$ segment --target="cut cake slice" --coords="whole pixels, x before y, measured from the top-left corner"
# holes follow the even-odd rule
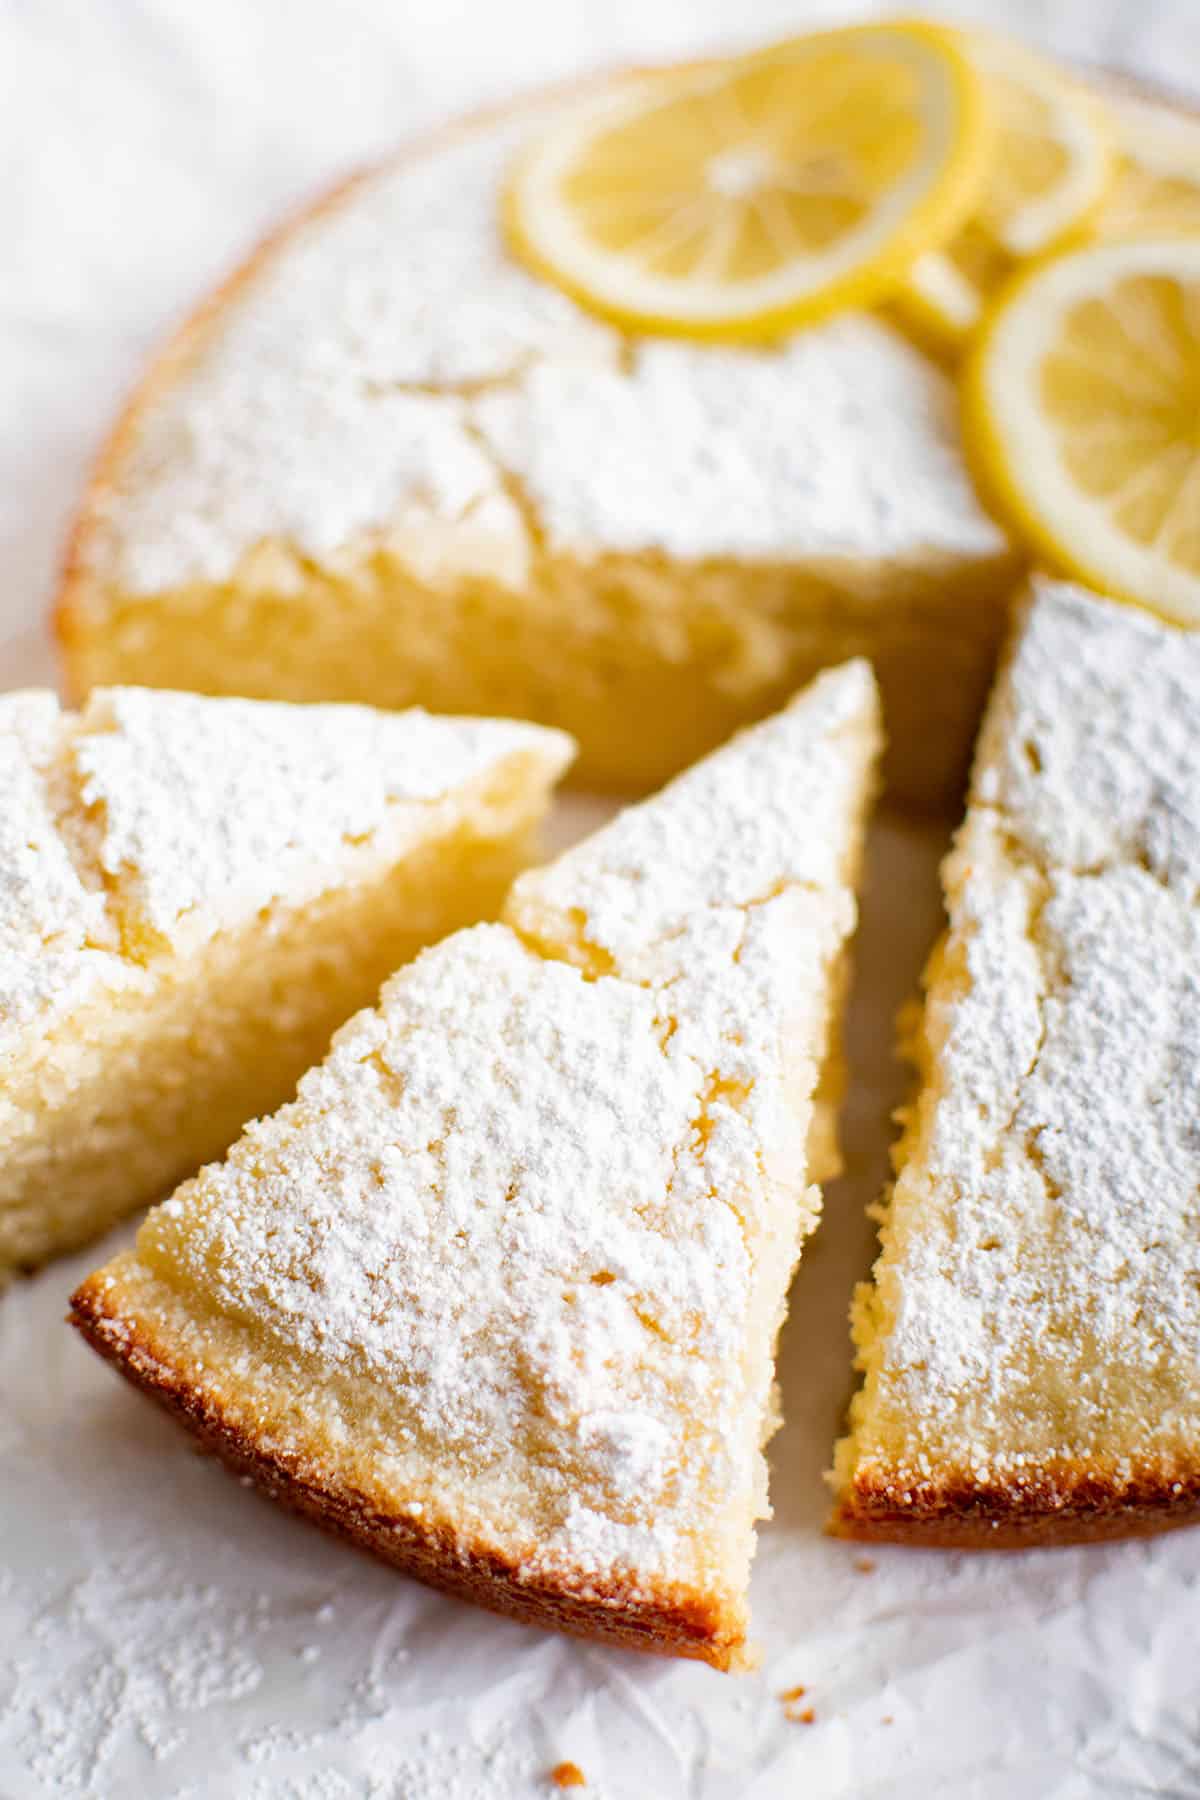
[[[518,880],[501,924],[479,926],[439,944],[386,984],[379,1007],[349,1022],[289,1107],[250,1128],[230,1154],[149,1216],[135,1247],[91,1277],[74,1296],[74,1322],[130,1379],[158,1396],[228,1460],[300,1511],[434,1585],[527,1621],[730,1666],[742,1650],[754,1520],[766,1512],[765,1440],[776,1424],[772,1355],[800,1242],[816,1223],[820,1178],[833,1172],[829,1059],[855,907],[853,888],[878,745],[877,696],[861,662],[825,675],[793,703],[558,860]]]
[[[132,689],[96,691],[81,715],[64,713],[48,691],[0,697],[0,1278],[83,1242],[224,1150],[250,1117],[285,1100],[340,1023],[376,995],[383,978],[427,941],[497,911],[571,746],[563,736],[518,724],[226,700]]]
[[[851,1536],[947,1545],[1008,1546],[1116,1537],[1188,1522],[1200,1511],[1200,818],[1200,640],[1065,584],[1041,584],[1025,609],[980,737],[969,812],[945,871],[950,931],[932,959],[916,1056],[922,1086],[903,1133],[875,1280],[856,1300],[855,1333],[865,1380],[836,1460],[834,1529]]]

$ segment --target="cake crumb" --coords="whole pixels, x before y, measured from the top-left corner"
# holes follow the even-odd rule
[[[783,1705],[785,1719],[793,1723],[812,1724],[815,1720],[815,1711],[810,1705],[798,1711],[796,1703],[805,1697],[808,1688],[803,1684],[797,1684],[792,1687],[779,1693],[779,1698]]]
[[[572,1788],[582,1788],[587,1786],[586,1778],[578,1765],[571,1761],[561,1761],[551,1773],[551,1779],[554,1785],[561,1790]]]
[[[892,1725],[894,1722],[894,1717],[891,1715],[887,1715],[882,1718],[881,1723],[884,1725]]]
[[[874,1572],[877,1566],[875,1561],[871,1557],[865,1556],[860,1556],[855,1558],[854,1566],[857,1571],[865,1574]]]

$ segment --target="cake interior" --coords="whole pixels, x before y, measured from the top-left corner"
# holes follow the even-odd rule
[[[883,776],[893,799],[921,809],[940,811],[957,805],[1005,621],[1016,564],[1007,550],[969,560],[930,553],[925,562],[684,563],[659,554],[606,554],[591,561],[536,548],[520,586],[505,576],[512,548],[497,545],[494,574],[483,546],[473,572],[425,556],[419,569],[404,545],[374,536],[321,564],[281,542],[263,543],[245,555],[231,580],[142,595],[107,587],[84,598],[82,614],[59,616],[76,690],[117,680],[155,687],[185,684],[199,692],[302,701],[331,700],[529,719],[568,730],[582,746],[571,776],[579,785],[632,794],[651,790],[726,740],[736,729],[775,710],[820,670],[862,655],[872,661],[882,694],[888,737]]]
[[[8,1073],[0,1103],[0,1270],[32,1267],[99,1234],[135,1207],[158,1198],[199,1165],[221,1154],[248,1119],[273,1109],[290,1096],[301,1073],[323,1054],[337,1025],[376,996],[383,979],[424,945],[468,922],[495,915],[514,876],[531,858],[536,824],[545,803],[545,774],[533,760],[515,756],[428,812],[428,823],[401,849],[351,848],[331,887],[300,908],[274,903],[241,929],[221,931],[189,955],[134,942],[126,946],[118,979],[34,1041]]]

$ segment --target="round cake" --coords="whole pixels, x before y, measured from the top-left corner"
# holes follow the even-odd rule
[[[595,318],[515,261],[502,238],[499,195],[514,154],[572,101],[560,92],[440,134],[342,186],[272,239],[199,311],[149,371],[102,456],[76,525],[57,616],[72,692],[112,683],[525,717],[569,729],[583,746],[576,776],[595,787],[651,787],[783,700],[819,668],[863,653],[880,677],[892,747],[887,775],[898,798],[933,807],[960,785],[1018,568],[1017,554],[978,501],[962,461],[953,391],[945,376],[880,318],[853,312],[765,347],[720,347],[626,334]]]

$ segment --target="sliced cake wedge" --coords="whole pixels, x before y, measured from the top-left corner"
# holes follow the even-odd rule
[[[295,1099],[149,1216],[133,1251],[104,1266],[74,1294],[74,1323],[133,1381],[159,1397],[229,1461],[300,1511],[434,1585],[527,1621],[730,1666],[743,1650],[754,1520],[767,1511],[764,1442],[776,1424],[772,1358],[790,1274],[821,1203],[817,1180],[831,1172],[836,1020],[855,909],[854,882],[879,740],[875,684],[861,662],[824,675],[783,713],[754,728],[548,867],[520,877],[500,924],[475,926],[428,951],[387,983],[379,1006],[347,1024]]]
[[[81,714],[65,714],[47,691],[0,697],[0,1262],[0,1278],[82,1243],[223,1151],[249,1118],[282,1102],[346,1017],[376,996],[382,980],[421,946],[467,922],[495,915],[513,875],[529,859],[531,832],[572,749],[563,735],[518,724],[231,700],[131,689],[96,691]]]
[[[1125,1536],[1200,1517],[1200,638],[1063,584],[1044,583],[1025,607],[980,737],[968,816],[944,870],[950,930],[929,965],[924,1020],[914,1045],[921,1087],[905,1128],[874,1281],[857,1299],[854,1329],[865,1379],[837,1456],[835,1529],[850,1536],[990,1547]]]

